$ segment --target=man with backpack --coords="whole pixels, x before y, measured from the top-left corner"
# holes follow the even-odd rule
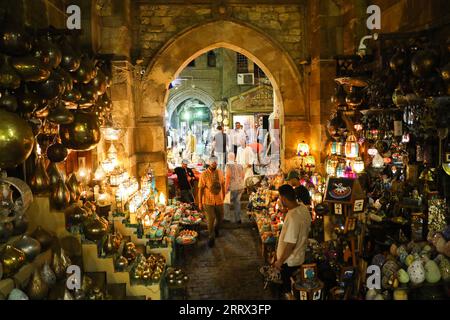
[[[199,189],[199,209],[201,210],[205,209],[207,218],[209,237],[208,246],[213,248],[215,241],[215,237],[219,235],[220,226],[224,216],[225,183],[223,174],[221,170],[217,168],[218,161],[217,157],[210,157],[208,169],[203,172],[200,178],[198,187]]]

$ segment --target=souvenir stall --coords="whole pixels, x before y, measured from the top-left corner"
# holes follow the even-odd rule
[[[337,109],[328,126],[329,148],[326,166],[328,181],[324,200],[328,205],[329,214],[325,221],[326,238],[331,238],[345,257],[352,256],[352,266],[358,266],[352,293],[346,297],[373,299],[444,299],[449,297],[448,269],[448,226],[449,220],[448,136],[449,118],[448,114],[449,94],[448,70],[449,55],[447,49],[438,45],[438,33],[434,30],[420,33],[381,35],[372,55],[337,57],[336,94],[331,98]],[[350,234],[356,235],[357,243],[348,250],[346,245],[338,244]],[[371,284],[370,269],[379,267],[381,278]]]

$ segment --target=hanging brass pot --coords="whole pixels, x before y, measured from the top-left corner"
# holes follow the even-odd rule
[[[357,92],[357,87],[354,87],[352,86],[348,95],[346,96],[345,100],[347,104],[351,109],[355,109],[362,104],[362,99],[361,95]]]
[[[43,157],[42,156],[38,156],[37,160],[36,158],[36,163],[35,170],[29,181],[30,186],[34,193],[41,194],[49,190],[50,182],[48,175],[45,169],[45,161]]]
[[[64,104],[68,107],[73,109],[78,107],[79,100],[80,100],[82,96],[80,91],[75,87],[73,87],[70,91],[66,90],[62,96],[62,100]]]
[[[57,124],[69,124],[73,122],[74,118],[74,117],[73,113],[68,110],[65,106],[63,102],[60,101],[57,106],[57,107],[50,110],[47,118],[48,120]]]
[[[31,50],[31,44],[30,37],[22,26],[20,26],[15,23],[4,22],[0,30],[0,50],[10,55],[21,55],[25,54]]]
[[[53,207],[58,210],[63,210],[69,206],[70,202],[70,193],[62,177],[60,177],[60,178],[54,189],[51,194],[50,199],[51,202]]]
[[[81,97],[78,102],[78,106],[83,109],[88,108],[94,105],[96,102],[98,98],[97,90],[94,87],[92,83],[88,83],[90,84],[80,84],[78,87],[79,91],[80,89]]]
[[[45,230],[40,226],[39,225],[31,235],[31,237],[37,240],[41,245],[41,247],[42,251],[46,251],[50,246],[52,244],[53,238],[51,234]]]
[[[78,54],[73,48],[68,40],[64,37],[60,45],[62,54],[62,58],[60,66],[69,72],[75,72],[80,67],[81,59],[81,55]]]
[[[20,109],[23,113],[31,113],[37,110],[42,109],[46,104],[46,100],[41,98],[36,94],[33,91],[29,90],[27,85],[25,85],[24,88],[23,92],[19,93],[18,96],[18,105]]]
[[[0,109],[0,168],[10,168],[22,163],[29,157],[32,151],[35,139],[31,128],[28,123],[17,115]]]
[[[425,78],[435,71],[436,71],[439,63],[439,58],[435,52],[431,50],[419,50],[413,57],[411,61],[411,69],[414,76],[421,78]]]
[[[43,46],[44,50],[48,53],[50,66],[55,69],[59,66],[62,60],[62,53],[60,48],[59,45],[54,42],[51,36],[51,34],[48,34],[46,39],[43,40]]]
[[[57,142],[55,142],[47,148],[46,153],[48,159],[52,162],[56,163],[60,162],[65,161],[68,155],[68,150],[61,143]]]
[[[60,74],[55,71],[52,71],[48,79],[42,82],[38,83],[33,83],[32,88],[37,92],[38,92],[41,97],[46,99],[51,100],[63,94],[65,90],[65,85],[64,78]]]
[[[13,113],[17,111],[18,107],[18,102],[16,97],[8,92],[8,90],[5,90],[5,92],[0,98],[0,108]]]
[[[29,283],[28,285],[27,292],[28,297],[32,300],[41,300],[46,299],[48,294],[49,288],[48,284],[44,281],[41,275],[41,272],[36,268],[33,273]]]
[[[65,210],[65,212],[66,224],[70,226],[78,225],[84,222],[88,217],[88,212],[83,208],[78,205],[74,204]]]
[[[24,81],[38,82],[47,80],[51,73],[51,68],[43,64],[40,60],[34,57],[30,56],[24,56],[22,57],[15,57],[11,59],[11,64],[17,73],[21,76]]]
[[[331,100],[333,104],[334,104],[339,107],[340,106],[346,106],[346,98],[347,94],[343,85],[338,85],[335,90],[335,94],[333,95]]]
[[[68,178],[66,184],[68,188],[71,193],[71,202],[76,202],[81,194],[81,193],[78,180],[77,179],[75,173],[71,173]]]
[[[10,245],[6,245],[1,254],[0,255],[0,263],[2,263],[4,276],[7,277],[11,276],[23,266],[25,262],[25,253],[22,251]]]
[[[99,96],[103,95],[106,91],[107,87],[107,83],[105,74],[103,72],[100,68],[97,68],[97,75],[93,78],[91,82],[94,88]]]
[[[41,270],[41,276],[45,283],[50,287],[51,287],[56,284],[56,276],[49,264],[47,260]]]
[[[68,72],[61,68],[57,68],[56,71],[64,80],[65,86],[65,90],[68,91],[72,90],[73,88],[73,80],[72,75]]]
[[[2,61],[0,69],[0,87],[4,87],[3,88],[15,90],[15,89],[19,88],[21,81],[20,77],[15,70],[11,65],[11,59],[9,56],[3,55],[2,57]]]
[[[78,83],[82,83],[86,84],[90,82],[96,75],[96,70],[93,61],[86,56],[83,56],[81,60],[79,68],[73,73],[73,77],[74,81]]]
[[[12,235],[13,233],[14,227],[13,223],[9,222],[4,222],[0,223],[0,243],[2,243],[7,242]]]
[[[47,167],[47,172],[49,179],[50,186],[53,191],[55,187],[56,187],[60,179],[62,179],[62,177],[56,165],[56,163],[52,162],[51,161]]]
[[[58,255],[55,251],[53,254],[52,265],[51,265],[54,272],[56,276],[57,280],[60,280],[64,277],[66,273],[66,269],[65,269],[62,261],[60,255]]]
[[[41,246],[39,242],[35,239],[27,235],[23,235],[20,239],[16,240],[13,244],[14,247],[24,252],[27,260],[29,261],[33,261],[36,256],[41,252]]]
[[[95,213],[94,216],[87,220],[84,225],[84,229],[86,238],[92,241],[98,241],[102,239],[106,234],[108,230],[107,226],[100,219]]]
[[[60,125],[59,132],[62,144],[67,148],[79,151],[87,151],[93,149],[97,145],[101,138],[101,134],[97,119],[94,114],[81,111],[73,111],[74,117],[74,121],[70,124],[66,124]]]
[[[14,226],[13,235],[19,235],[23,234],[27,231],[29,223],[28,219],[26,214],[24,214],[19,217],[16,218],[13,223]]]

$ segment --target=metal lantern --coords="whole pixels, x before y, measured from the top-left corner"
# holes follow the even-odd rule
[[[315,160],[314,156],[310,155],[308,155],[305,159],[305,166],[309,169],[311,169],[315,167]]]
[[[309,155],[309,145],[303,141],[302,142],[298,144],[297,149],[297,155],[301,157],[305,157]]]
[[[372,166],[377,169],[385,167],[384,166],[384,160],[382,156],[377,152],[374,157],[372,161]]]
[[[359,174],[363,172],[364,172],[364,161],[359,157],[354,161],[353,165],[353,169],[355,173]]]
[[[359,147],[356,136],[352,133],[348,136],[348,137],[345,144],[345,154],[347,158],[353,159],[358,157],[359,153]]]

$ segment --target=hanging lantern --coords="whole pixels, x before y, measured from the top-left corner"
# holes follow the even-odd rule
[[[114,169],[114,164],[111,159],[106,159],[102,162],[102,166],[104,170],[107,174],[110,174]]]
[[[110,141],[117,141],[119,138],[120,133],[120,129],[116,129],[111,127],[101,129],[104,136],[105,140]]]
[[[372,161],[372,166],[375,168],[379,169],[384,167],[384,160],[382,156],[377,152],[374,157]]]
[[[323,197],[322,193],[318,192],[314,193],[312,198],[313,202],[317,205],[317,204],[322,203]]]
[[[105,171],[103,169],[102,165],[99,164],[94,174],[94,180],[99,181],[103,181],[106,175]]]
[[[353,166],[353,171],[358,174],[364,172],[364,161],[359,157],[354,161]]]
[[[345,163],[341,162],[337,165],[336,174],[336,175],[338,178],[342,178],[345,177]]]
[[[303,141],[302,142],[298,144],[297,149],[297,155],[301,157],[305,157],[309,155],[309,148],[308,144]]]
[[[356,136],[352,133],[348,136],[348,137],[345,144],[345,154],[347,158],[352,159],[357,158],[359,154],[359,147]]]
[[[314,156],[310,155],[308,155],[305,159],[305,166],[310,169],[315,167],[315,160]]]
[[[326,163],[326,171],[327,175],[332,176],[334,176],[336,173],[336,169],[337,161],[331,160],[333,159],[328,159]]]

